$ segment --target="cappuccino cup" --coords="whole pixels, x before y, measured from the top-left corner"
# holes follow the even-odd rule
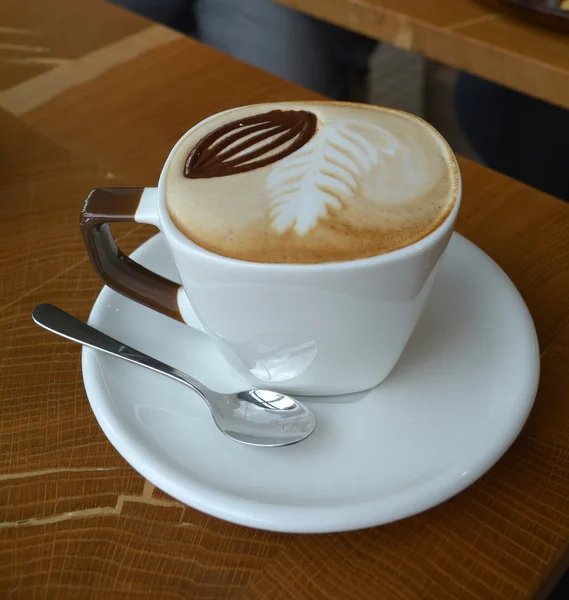
[[[336,395],[362,391],[380,384],[394,368],[412,334],[432,288],[440,261],[451,237],[461,198],[461,179],[455,156],[441,135],[425,121],[401,111],[361,104],[323,101],[267,103],[235,108],[209,117],[189,130],[170,151],[156,188],[97,188],[90,193],[81,212],[80,225],[90,260],[105,284],[131,299],[206,334],[226,360],[251,386],[302,395]],[[143,267],[120,252],[110,233],[110,222],[149,223],[160,230],[178,272],[181,285]]]

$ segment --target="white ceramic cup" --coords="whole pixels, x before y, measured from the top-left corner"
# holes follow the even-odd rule
[[[283,264],[248,262],[215,254],[195,244],[178,230],[169,216],[165,201],[165,175],[171,160],[185,135],[172,150],[164,166],[157,188],[99,188],[90,192],[81,214],[81,227],[91,261],[105,283],[119,293],[205,332],[224,357],[252,386],[305,395],[335,395],[361,391],[378,385],[388,376],[400,357],[422,312],[433,284],[439,263],[451,237],[461,198],[461,181],[457,166],[458,186],[454,207],[443,223],[430,234],[412,245],[375,257],[332,263],[310,264]],[[110,233],[109,222],[132,221],[153,225],[161,231],[178,271],[182,286],[155,274],[128,259],[117,247]]]

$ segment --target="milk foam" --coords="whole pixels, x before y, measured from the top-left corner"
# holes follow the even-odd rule
[[[195,243],[218,254],[245,260],[263,262],[313,263],[360,258],[385,253],[415,242],[434,230],[452,210],[457,195],[458,175],[454,156],[441,136],[424,121],[402,112],[364,105],[330,102],[265,104],[235,109],[202,123],[189,132],[178,147],[166,173],[166,202],[169,213],[178,228]],[[238,129],[238,120],[274,111],[308,111],[317,117],[316,131],[305,144],[282,158],[258,168],[251,156],[271,157],[279,151],[273,148],[263,152],[279,135],[279,129],[263,126]],[[238,162],[249,171],[192,179],[185,176],[187,158],[200,140],[220,127],[234,122],[240,138],[224,147],[218,154],[220,160]],[[258,132],[259,127],[265,127],[266,135]]]

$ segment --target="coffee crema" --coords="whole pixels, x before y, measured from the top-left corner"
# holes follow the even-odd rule
[[[196,244],[217,254],[247,261],[270,263],[318,263],[366,258],[396,250],[420,240],[439,226],[452,211],[458,192],[458,170],[453,153],[437,131],[421,119],[400,111],[360,104],[333,102],[264,103],[233,109],[206,120],[189,131],[179,144],[166,172],[165,187],[167,209],[177,228]]]

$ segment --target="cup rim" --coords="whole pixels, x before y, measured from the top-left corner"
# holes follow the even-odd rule
[[[406,246],[374,256],[337,261],[331,261],[315,263],[302,263],[262,262],[250,261],[218,254],[204,248],[184,235],[173,222],[167,209],[165,201],[165,179],[170,163],[178,148],[189,134],[197,127],[221,115],[237,110],[267,103],[258,103],[235,107],[213,114],[197,123],[182,135],[169,153],[161,172],[158,185],[158,212],[163,234],[166,238],[170,237],[177,243],[209,260],[220,262],[229,266],[260,270],[269,268],[273,271],[311,271],[351,269],[359,267],[369,267],[394,262],[419,254],[436,243],[454,224],[461,204],[462,194],[462,180],[457,158],[444,137],[429,123],[422,118],[402,110],[353,102],[331,101],[325,103],[340,105],[361,105],[377,110],[402,114],[420,122],[433,131],[447,149],[452,160],[451,167],[455,178],[454,203],[452,209],[436,228],[425,236]],[[312,101],[302,101],[298,104],[319,104],[325,101],[310,100]],[[270,104],[278,104],[281,102],[273,102]]]

